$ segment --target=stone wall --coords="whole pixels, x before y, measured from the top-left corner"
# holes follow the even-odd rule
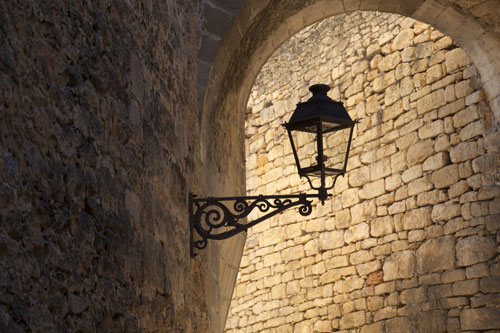
[[[0,332],[133,332],[146,331],[221,332],[225,313],[220,308],[224,294],[220,286],[232,290],[230,270],[219,259],[217,246],[212,244],[194,261],[189,256],[187,193],[208,194],[207,183],[220,176],[219,168],[207,162],[207,152],[225,155],[216,143],[204,141],[201,135],[201,115],[197,100],[197,62],[203,9],[198,1],[13,1],[7,0],[0,3]],[[245,182],[227,178],[218,191],[237,191],[243,189]],[[226,170],[239,172],[243,168],[226,162]],[[214,122],[207,125],[211,126],[226,128],[227,124]]]
[[[429,26],[411,19],[389,14],[356,12],[327,19],[302,31],[283,45],[266,64],[257,78],[248,103],[246,128],[247,190],[249,194],[286,194],[309,191],[309,185],[298,177],[287,136],[280,125],[289,119],[296,103],[309,99],[308,85],[325,82],[331,86],[330,97],[343,101],[351,116],[360,121],[355,131],[347,175],[337,181],[332,198],[323,205],[316,205],[311,216],[303,218],[295,211],[290,211],[252,228],[249,232],[225,332],[326,332],[348,330],[365,332],[396,331],[456,331],[500,329],[498,301],[500,273],[498,258],[500,208],[500,190],[496,163],[498,144],[486,134],[496,125],[481,88],[479,75],[465,52],[456,46],[452,40]]]

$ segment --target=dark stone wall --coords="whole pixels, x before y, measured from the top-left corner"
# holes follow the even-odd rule
[[[209,305],[205,302],[203,269],[189,259],[187,220],[187,193],[189,188],[201,186],[207,181],[193,169],[200,164],[200,130],[196,91],[198,36],[201,9],[198,1],[23,1],[5,0],[0,3],[0,332],[44,331],[73,332],[208,331]]]

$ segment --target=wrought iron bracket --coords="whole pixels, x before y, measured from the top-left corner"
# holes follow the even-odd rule
[[[303,216],[311,215],[312,210],[311,201],[307,198],[320,198],[320,194],[307,194],[303,193],[294,195],[268,195],[248,196],[226,197],[216,197],[199,198],[190,192],[189,197],[189,217],[190,239],[190,254],[193,259],[197,255],[196,250],[204,249],[207,245],[208,239],[220,240],[229,238],[292,207],[299,206],[299,213]],[[266,214],[253,221],[245,223],[240,223],[255,209]]]

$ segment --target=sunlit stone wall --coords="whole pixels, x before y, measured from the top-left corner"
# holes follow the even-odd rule
[[[327,19],[302,31],[284,44],[265,65],[256,81],[248,103],[246,127],[247,194],[286,194],[311,191],[307,181],[298,177],[288,138],[281,124],[288,120],[297,103],[311,97],[307,87],[315,83],[326,83],[332,88],[328,96],[344,102],[352,118],[360,120],[355,130],[347,175],[337,181],[332,198],[323,205],[315,203],[311,216],[303,217],[295,210],[291,210],[252,228],[249,232],[225,332],[329,332],[339,330],[370,332],[416,331],[425,332],[500,329],[500,265],[498,261],[500,218],[500,194],[495,167],[497,156],[495,143],[486,136],[491,127],[492,115],[486,103],[477,72],[466,53],[449,38],[427,25],[408,18],[388,14],[356,12]]]

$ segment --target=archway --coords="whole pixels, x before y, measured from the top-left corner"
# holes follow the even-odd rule
[[[302,218],[293,211],[250,229],[227,328],[238,330],[272,328],[281,331],[327,331],[363,326],[363,330],[391,331],[396,323],[407,328],[418,327],[419,331],[441,331],[446,322],[442,309],[445,296],[435,292],[456,284],[456,299],[468,304],[453,304],[455,315],[460,313],[460,306],[468,305],[470,295],[477,293],[478,276],[460,274],[481,267],[486,275],[494,244],[495,228],[491,225],[495,215],[483,217],[479,207],[485,204],[485,215],[494,201],[484,195],[489,189],[475,181],[481,179],[481,173],[476,167],[484,155],[480,144],[486,123],[484,116],[492,113],[481,100],[483,95],[474,66],[450,38],[422,23],[395,15],[369,12],[353,13],[327,19],[305,29],[288,41],[269,59],[256,80],[247,109],[247,187],[249,193],[295,193],[308,190],[307,183],[297,177],[287,139],[279,125],[289,119],[297,101],[308,99],[307,85],[322,81],[332,87],[331,96],[344,102],[352,116],[361,120],[356,130],[348,173],[333,190],[333,198],[324,206],[316,205],[312,217]],[[484,219],[489,226],[480,233],[488,252],[484,258],[464,258],[463,246],[481,238],[471,235]],[[466,310],[463,319],[453,315],[449,318],[449,330],[461,322],[467,327]],[[436,279],[430,287],[424,280],[432,276]],[[458,290],[461,285],[470,285],[469,290]],[[475,144],[477,149],[460,149]],[[475,155],[459,156],[459,151]],[[437,326],[427,326],[432,318]],[[411,312],[421,308],[422,315]]]
[[[241,148],[243,144],[243,127],[244,111],[251,87],[261,67],[279,45],[306,26],[329,16],[359,10],[375,10],[394,13],[413,18],[432,25],[451,37],[467,52],[479,70],[488,103],[495,117],[495,130],[500,116],[500,82],[495,78],[500,72],[500,45],[497,35],[499,24],[494,21],[485,23],[482,16],[464,7],[460,7],[448,1],[416,1],[408,0],[384,1],[378,0],[370,1],[326,0],[297,3],[293,1],[256,1],[246,1],[233,23],[213,63],[205,97],[202,127],[205,142],[221,142],[220,149],[214,150],[206,149],[206,162],[218,168],[224,176],[227,183],[244,184],[244,158]],[[496,143],[498,135],[496,130],[487,135],[488,140]],[[233,267],[239,259],[235,255],[228,265]],[[217,189],[218,185],[215,181],[207,187]],[[245,188],[239,187],[234,190],[241,193]],[[222,309],[230,305],[225,300]]]

